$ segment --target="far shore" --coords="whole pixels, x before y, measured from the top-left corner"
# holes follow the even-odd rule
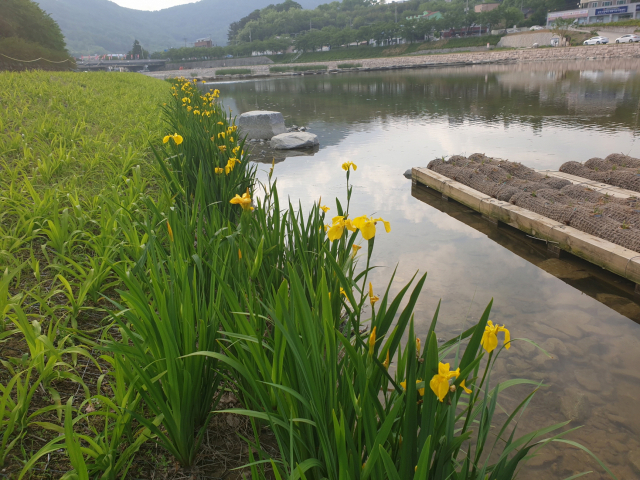
[[[189,77],[207,81],[222,81],[226,80],[292,76],[314,74],[333,74],[342,72],[365,71],[374,71],[423,68],[454,67],[459,66],[543,62],[606,59],[640,59],[640,44],[610,44],[605,45],[547,48],[535,48],[460,52],[441,54],[417,55],[356,60],[350,60],[348,63],[363,65],[355,68],[339,68],[338,64],[347,63],[343,61],[332,61],[292,64],[275,64],[238,67],[252,72],[238,75],[215,75],[218,70],[233,70],[229,67],[209,68],[201,68],[148,72],[144,74],[156,78]],[[279,73],[270,73],[269,67],[301,67],[310,66],[310,71],[303,71]],[[327,69],[313,69],[314,66],[323,66]]]

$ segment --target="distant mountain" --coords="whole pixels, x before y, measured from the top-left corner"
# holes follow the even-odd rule
[[[88,54],[125,53],[131,49],[134,39],[138,39],[143,48],[151,52],[192,43],[199,38],[210,37],[216,45],[226,45],[228,28],[230,24],[255,10],[280,2],[276,0],[206,0],[155,11],[142,11],[122,7],[108,0],[37,0],[41,8],[50,15],[59,25],[65,37],[68,49],[73,55]],[[296,0],[305,8],[314,8],[327,0]]]

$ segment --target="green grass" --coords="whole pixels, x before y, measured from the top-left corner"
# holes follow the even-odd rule
[[[192,80],[176,79],[172,85],[135,74],[0,74],[0,84],[9,108],[0,120],[0,341],[12,342],[0,371],[0,466],[8,478],[42,478],[45,465],[57,478],[102,479],[155,477],[157,464],[169,464],[174,476],[210,466],[210,456],[201,452],[213,417],[244,416],[245,471],[252,479],[369,480],[512,479],[523,458],[572,431],[557,432],[568,422],[515,436],[515,421],[540,386],[537,381],[514,379],[500,383],[489,375],[498,357],[511,346],[507,330],[490,323],[491,302],[474,325],[454,338],[439,343],[437,336],[438,306],[422,346],[412,321],[426,277],[416,275],[394,296],[394,273],[381,286],[368,282],[376,236],[393,234],[391,223],[351,211],[354,177],[364,172],[344,163],[344,193],[306,210],[278,196],[273,165],[264,183],[258,181],[230,112],[220,103],[217,91],[202,92]],[[517,385],[530,391],[509,417],[494,418],[501,391]],[[223,398],[234,396],[242,407],[220,410]],[[133,470],[151,462],[154,474],[148,476]]]
[[[0,305],[0,340],[14,342],[19,338],[29,338],[29,362],[15,365],[15,384],[7,383],[6,369],[0,368],[0,384],[10,389],[4,392],[19,404],[7,404],[0,398],[0,429],[8,443],[0,439],[0,462],[13,477],[43,442],[59,434],[44,429],[32,430],[36,422],[60,421],[62,413],[61,406],[68,398],[67,391],[80,391],[87,402],[91,394],[78,371],[78,359],[85,357],[92,348],[78,337],[94,338],[89,332],[107,315],[103,296],[119,284],[112,267],[138,251],[145,240],[134,225],[131,214],[141,207],[140,200],[155,191],[157,179],[149,142],[157,143],[164,130],[160,115],[162,103],[167,101],[169,89],[167,83],[132,73],[76,73],[31,71],[18,73],[0,73],[0,88],[3,92],[4,113],[0,119],[0,251]],[[41,385],[54,402],[30,396],[29,389]],[[68,466],[63,456],[53,455],[53,462],[60,461],[60,468]],[[16,421],[5,424],[5,406]],[[21,417],[20,408],[38,413]]]
[[[318,70],[327,70],[328,66],[324,65],[303,65],[301,66],[277,66],[269,67],[269,71],[272,73],[293,72],[315,71]]]
[[[345,69],[349,68],[358,68],[362,67],[362,64],[360,63],[340,63],[336,65],[338,66],[336,67]]]
[[[251,74],[253,70],[246,68],[238,68],[234,69],[217,69],[215,73],[217,74],[215,75],[234,75],[247,74]]]
[[[39,44],[16,37],[11,37],[7,38],[0,38],[0,71],[5,70],[11,70],[15,71],[37,69],[55,71],[68,71],[76,68],[76,62],[64,52],[57,51],[46,48]]]

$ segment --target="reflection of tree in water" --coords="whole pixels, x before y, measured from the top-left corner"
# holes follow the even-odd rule
[[[634,128],[634,112],[640,98],[640,76],[634,74],[637,66],[625,60],[605,61],[581,61],[558,63],[538,63],[360,73],[356,74],[308,76],[224,85],[226,94],[234,98],[240,111],[260,109],[276,109],[282,112],[288,124],[306,125],[314,121],[326,124],[356,124],[407,116],[429,119],[447,118],[452,126],[458,126],[465,121],[500,124],[506,126],[513,123],[529,125],[538,133],[546,124],[569,123],[573,126],[603,129]]]

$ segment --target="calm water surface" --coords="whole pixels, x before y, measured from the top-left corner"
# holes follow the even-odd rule
[[[307,207],[320,197],[335,212],[331,197],[346,197],[342,162],[353,161],[359,169],[351,176],[354,188],[351,210],[354,216],[364,214],[380,216],[392,223],[391,234],[380,229],[376,238],[374,286],[381,291],[397,264],[399,269],[393,287],[396,291],[418,271],[429,273],[416,313],[416,332],[424,337],[439,299],[442,303],[438,336],[448,338],[477,320],[490,299],[495,299],[491,319],[510,328],[512,336],[534,339],[554,356],[550,359],[525,342],[518,342],[498,360],[494,378],[502,380],[516,376],[544,381],[546,386],[539,391],[519,424],[520,432],[571,419],[571,426],[585,425],[568,437],[587,446],[610,466],[619,479],[640,479],[640,324],[640,309],[633,295],[633,285],[576,258],[554,259],[541,245],[508,227],[496,228],[465,207],[443,200],[427,189],[414,186],[401,175],[408,168],[425,165],[435,157],[478,152],[523,163],[531,167],[556,169],[567,160],[583,161],[619,151],[640,158],[637,117],[640,106],[640,61],[586,62],[516,65],[313,76],[218,84],[226,103],[236,114],[255,109],[282,111],[287,125],[304,125],[319,137],[321,149],[306,156],[279,157],[275,170],[280,192]],[[605,478],[601,468],[584,453],[561,444],[545,449],[522,470],[520,479],[560,479],[584,471],[595,471],[584,478]],[[522,387],[500,397],[503,407],[510,409],[530,391]]]

